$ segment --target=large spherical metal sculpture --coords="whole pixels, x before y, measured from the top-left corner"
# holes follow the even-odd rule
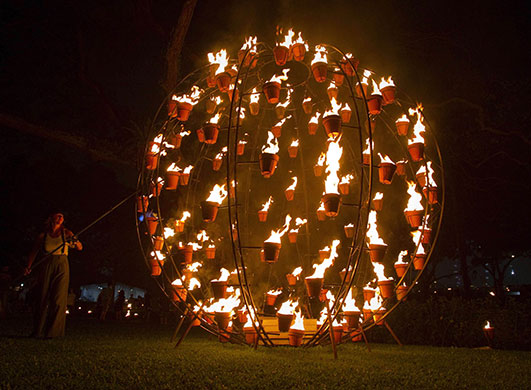
[[[367,68],[351,54],[327,44],[309,46],[300,35],[296,39],[291,30],[273,47],[249,37],[234,60],[224,51],[208,54],[209,63],[185,77],[160,107],[153,122],[138,181],[137,224],[139,239],[146,262],[161,288],[190,321],[226,341],[268,345],[313,345],[357,339],[372,326],[385,324],[385,320],[412,289],[428,263],[438,236],[444,202],[443,166],[437,143],[420,105],[411,102],[386,74],[384,78]]]

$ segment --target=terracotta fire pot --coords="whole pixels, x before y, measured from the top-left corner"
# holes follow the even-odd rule
[[[147,154],[146,152],[145,165],[147,170],[155,170],[158,164],[159,154],[157,153],[148,152]]]
[[[313,104],[311,100],[309,101],[303,101],[302,105],[303,109],[303,111],[307,114],[311,114],[312,112]]]
[[[208,123],[202,126],[204,137],[204,142],[207,144],[215,144],[217,140],[219,132],[219,124]]]
[[[190,174],[188,173],[182,173],[180,177],[179,184],[184,186],[188,185]]]
[[[298,153],[298,146],[289,146],[288,149],[288,154],[290,158],[296,158]]]
[[[197,137],[199,142],[202,143],[205,141],[204,132],[202,128],[201,128],[197,130],[196,131]]]
[[[141,213],[146,212],[149,204],[149,199],[147,196],[143,195],[137,197],[137,212]]]
[[[345,59],[341,60],[340,63],[341,67],[345,73],[345,74],[349,76],[353,76],[355,72],[355,69],[357,69],[359,64],[359,60],[355,58],[351,58],[350,61]]]
[[[226,72],[222,72],[222,73],[216,75],[215,78],[216,84],[218,88],[221,92],[228,92],[230,87],[231,76],[230,73]]]
[[[408,121],[403,121],[397,120],[395,123],[398,135],[405,136],[407,136],[410,122]]]
[[[376,293],[374,289],[363,288],[363,296],[365,301],[370,302],[371,299],[373,299]]]
[[[219,329],[225,329],[227,328],[231,318],[230,312],[215,312],[214,317]]]
[[[372,311],[367,309],[363,309],[363,313],[364,319],[365,321],[369,321],[373,319],[374,315]]]
[[[373,199],[372,201],[373,209],[376,211],[381,211],[383,207],[383,198],[379,199]]]
[[[167,191],[168,190],[175,190],[178,186],[179,182],[179,178],[181,174],[180,172],[176,171],[167,171],[166,174],[166,180],[165,182]]]
[[[316,177],[320,177],[322,175],[324,168],[322,165],[314,165],[313,171],[314,169],[314,174]]]
[[[277,82],[266,82],[263,86],[263,91],[267,101],[271,104],[277,104],[279,101],[281,84]]]
[[[205,254],[206,258],[210,260],[215,258],[216,248],[214,247],[207,247],[205,250]]]
[[[258,213],[258,218],[260,222],[265,222],[267,219],[268,211],[259,210]]]
[[[427,227],[423,227],[425,228],[418,229],[420,230],[422,234],[421,239],[421,243],[424,244],[431,244],[432,234],[432,229]]]
[[[349,123],[351,119],[352,111],[350,110],[340,110],[340,114],[342,122],[345,123]]]
[[[263,245],[264,261],[270,263],[272,263],[278,261],[281,244],[272,242],[264,242]]]
[[[319,297],[323,284],[323,278],[307,278],[309,277],[305,278],[305,283],[309,297],[315,298]]]
[[[275,303],[277,298],[277,295],[271,294],[266,294],[266,305],[270,306],[274,306]]]
[[[184,230],[184,228],[185,222],[179,221],[180,220],[176,221],[176,231],[179,232],[183,232]]]
[[[414,269],[418,271],[422,270],[424,267],[425,262],[427,255],[425,254],[416,254],[413,261]]]
[[[405,176],[406,174],[406,164],[403,162],[397,162],[396,165],[396,174],[399,176]]]
[[[373,95],[375,94],[371,95],[370,96],[367,101],[367,105],[369,113],[373,115],[377,115],[380,114],[381,110],[382,104],[383,99],[381,95]]]
[[[402,286],[402,285],[397,288],[396,293],[397,298],[399,301],[404,300],[405,300],[408,290],[408,287],[406,286]]]
[[[355,230],[354,226],[344,226],[345,237],[346,236],[348,238],[352,238],[354,234]]]
[[[326,216],[330,217],[334,217],[338,215],[339,210],[341,203],[341,198],[339,194],[331,193],[329,194],[324,194],[321,199],[324,205]]]
[[[381,91],[384,105],[391,104],[395,101],[395,97],[396,87],[394,86],[387,86],[381,89]]]
[[[316,212],[318,220],[321,221],[325,221],[326,219],[326,211],[324,210],[318,209]]]
[[[330,101],[331,100],[333,99],[333,98],[337,100],[338,94],[338,90],[337,86],[333,85],[331,87],[327,88],[327,93]]]
[[[382,298],[384,299],[392,297],[394,293],[394,289],[395,285],[393,280],[384,280],[382,281],[378,281],[378,285],[380,292]]]
[[[160,195],[162,188],[162,183],[158,182],[156,183],[158,184],[151,183],[150,186],[151,192],[154,197],[158,197]]]
[[[428,203],[431,204],[437,204],[438,202],[438,187],[435,187],[431,186],[429,187],[425,187],[423,188],[423,192],[424,196],[428,199]]]
[[[227,295],[227,290],[228,282],[226,281],[221,281],[213,280],[211,282],[210,281],[213,292],[213,294],[215,299],[227,298],[228,294]]]
[[[295,286],[297,281],[297,279],[294,275],[290,274],[286,274],[286,278],[289,286]]]
[[[287,189],[284,191],[287,201],[292,201],[294,198],[294,192],[296,192],[292,189]]]
[[[416,174],[416,178],[418,182],[421,187],[425,187],[426,186],[427,176],[425,172],[421,172]]]
[[[494,328],[492,327],[488,328],[483,328],[483,331],[485,336],[490,343],[493,339],[494,335]]]
[[[208,114],[212,114],[214,113],[217,106],[215,101],[208,99],[205,104],[205,110]]]
[[[212,88],[216,86],[216,81],[214,76],[207,76],[206,80],[207,82],[207,86],[210,88]]]
[[[305,45],[302,43],[296,43],[292,46],[291,50],[293,54],[293,57],[295,61],[303,61],[305,56],[306,50]]]
[[[247,321],[247,312],[242,308],[237,311],[237,317],[240,324],[245,324]]]
[[[173,290],[172,291],[172,297],[174,301],[186,301],[188,291],[187,290],[184,286],[172,286]]]
[[[338,188],[341,195],[348,195],[349,193],[350,183],[339,183]]]
[[[358,326],[361,313],[358,311],[347,311],[343,313],[343,315],[347,322],[348,329],[356,329]]]
[[[276,168],[279,158],[280,157],[276,154],[268,153],[261,153],[259,159],[260,167],[262,176],[266,178],[270,178],[273,174]]]
[[[396,165],[392,163],[385,162],[381,162],[379,165],[379,179],[380,183],[385,184],[391,184],[393,177],[394,174],[396,170]]]
[[[202,217],[204,222],[211,222],[215,221],[218,211],[219,207],[219,203],[211,201],[203,201],[199,204],[201,205],[202,213]]]
[[[219,171],[220,167],[221,168],[223,160],[218,158],[214,158],[212,161],[212,167],[214,171]]]
[[[381,326],[385,324],[385,320],[382,319],[383,315],[385,315],[386,311],[385,309],[380,309],[374,313],[374,320],[375,324]]]
[[[153,247],[155,251],[159,251],[162,250],[164,242],[164,240],[162,236],[157,236],[153,238],[155,239],[154,240]]]
[[[363,94],[367,97],[367,91],[368,85],[366,84],[361,84],[362,86],[361,88],[359,82],[355,87],[357,95],[359,98],[363,98]],[[362,92],[363,90],[363,93]]]
[[[362,156],[363,160],[363,164],[366,165],[370,165],[371,160],[371,156],[372,155],[363,153]]]
[[[244,154],[245,148],[245,144],[241,143],[238,143],[237,145],[236,152],[237,150],[237,155],[241,156],[242,155]]]
[[[282,66],[285,65],[289,57],[289,50],[287,47],[278,45],[273,48],[273,53],[275,61],[275,62],[278,66]]]
[[[417,143],[409,144],[408,146],[408,150],[411,157],[414,162],[418,162],[423,160],[424,156],[424,143],[418,142]]]
[[[341,325],[339,326],[333,326],[333,334],[334,340],[336,345],[341,343],[341,341],[343,334],[343,326]]]
[[[310,66],[311,67],[314,78],[318,83],[321,83],[325,81],[327,76],[327,63],[323,62],[317,62]]]
[[[402,263],[395,263],[394,266],[396,273],[398,278],[402,278],[402,277],[405,273],[408,267],[408,264]]]
[[[258,338],[258,335],[255,329],[251,326],[252,327],[247,327],[243,329],[245,337],[246,343],[250,345],[254,345],[256,342]]]
[[[417,228],[422,225],[422,220],[424,216],[424,210],[412,210],[410,211],[405,211],[404,213],[406,218],[408,222],[412,228]]]
[[[373,263],[374,262],[382,263],[382,261],[385,255],[386,251],[388,247],[386,244],[369,244],[369,251],[370,259]]]
[[[344,76],[342,73],[338,72],[334,72],[333,77],[334,83],[336,86],[340,86],[343,84],[344,80]]]
[[[161,265],[163,265],[163,261],[159,261],[155,259],[151,259],[150,264],[151,262],[151,276],[158,276],[160,275],[162,270]]]
[[[181,252],[183,258],[183,262],[186,264],[190,264],[192,263],[193,253],[193,246],[188,244],[181,248],[180,249],[180,254]]]
[[[291,325],[293,321],[294,315],[292,314],[284,314],[278,313],[276,314],[278,321],[278,327],[280,332],[288,332]]]
[[[149,216],[151,217],[146,217],[146,220],[148,231],[150,235],[154,235],[156,231],[158,223],[159,222],[157,217],[155,217]]]
[[[341,124],[342,124],[340,115],[333,114],[327,116],[323,118],[322,122],[328,137],[334,137],[334,138],[338,137],[341,133]]]
[[[309,122],[308,125],[308,131],[309,135],[315,135],[318,128],[318,124],[317,123]]]
[[[292,231],[288,232],[288,238],[290,243],[295,244],[297,240],[298,232],[290,232]]]
[[[279,105],[275,106],[275,112],[278,119],[282,119],[284,116],[285,115],[286,107],[282,106],[283,105]]]
[[[276,138],[279,138],[281,136],[282,126],[273,126],[271,129],[271,131]]]
[[[181,147],[182,137],[180,134],[174,134],[169,137],[168,142],[173,145],[174,145],[176,149]]]
[[[289,342],[290,346],[297,347],[299,347],[302,343],[304,335],[305,332],[303,330],[295,329],[290,329],[288,334]]]
[[[172,99],[170,101],[169,99],[167,106],[168,112],[168,116],[172,118],[178,117],[177,116],[177,101]]]
[[[258,102],[250,102],[249,104],[249,108],[251,115],[255,116],[258,115],[259,111],[260,111],[259,108],[260,107]]]

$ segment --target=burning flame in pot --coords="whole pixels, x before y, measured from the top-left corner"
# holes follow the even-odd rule
[[[185,94],[178,97],[174,95],[172,96],[172,100],[183,103],[188,103],[192,105],[196,105],[198,102],[200,97],[203,92],[198,86],[193,86],[189,94]]]
[[[382,76],[379,86],[379,88],[380,90],[386,87],[394,87],[395,85],[392,79],[392,75],[391,77],[390,75],[386,81]]]
[[[363,152],[363,154],[368,155],[370,155],[371,151],[371,146],[369,140],[369,138],[367,138],[365,144],[366,142],[366,148]],[[374,150],[374,139],[372,142],[372,150]]]
[[[203,242],[209,240],[209,236],[207,235],[206,230],[201,230],[197,235],[197,240]]]
[[[264,242],[281,244],[281,237],[288,231],[290,222],[292,218],[288,213],[285,218],[285,222],[284,225],[281,229],[275,230],[277,231],[273,230],[272,229],[270,237],[266,240]]]
[[[170,172],[177,172],[181,171],[181,168],[177,166],[178,165],[174,162],[168,167],[167,171]]]
[[[302,273],[302,267],[298,266],[300,267],[295,268],[292,272],[291,275],[292,275],[298,279],[300,274]]]
[[[215,156],[215,159],[220,160],[222,159],[225,154],[226,154],[228,149],[227,150],[227,146],[223,147],[219,153]]]
[[[291,118],[292,117],[290,114],[289,116],[284,118],[275,124],[273,127],[282,127],[283,125],[286,121],[286,120]]]
[[[218,64],[218,67],[215,73],[216,75],[221,73],[225,71],[225,69],[228,64],[228,60],[229,58],[225,49],[221,49],[219,52],[214,55],[213,53],[208,53],[208,59],[211,65],[212,64]]]
[[[289,315],[293,314],[293,313],[298,306],[298,302],[296,301],[294,302],[290,299],[289,299],[283,303],[277,312],[279,314]]]
[[[227,298],[221,298],[210,307],[211,310],[215,312],[231,313],[233,314],[234,309],[240,305],[240,289],[238,288],[232,295]]]
[[[351,288],[345,299],[343,306],[343,312],[350,312],[354,311],[359,312],[359,308],[356,305],[356,304],[352,288]]]
[[[335,98],[336,97],[332,97],[332,98],[330,101],[331,105],[331,109],[330,110],[326,110],[324,114],[323,113],[323,118],[324,118],[331,115],[339,115],[339,112],[342,107],[342,104],[338,103]]]
[[[266,143],[267,144],[262,146],[262,153],[267,153],[274,154],[278,153],[279,149],[278,140],[271,131],[268,131],[268,138]]]
[[[251,54],[252,52],[254,55],[257,51],[256,42],[257,44],[257,37],[255,36],[256,37],[249,36],[245,41],[240,50],[247,50],[249,49]]]
[[[267,293],[267,295],[273,295],[277,296],[281,294],[282,293],[282,289],[280,288],[276,290],[269,290]]]
[[[379,153],[378,154],[381,160],[381,163],[389,163],[395,165],[395,163],[388,157],[390,156],[384,155],[383,156],[381,155],[383,154]]]
[[[299,145],[299,141],[300,140],[296,139],[292,141],[290,145],[292,147],[298,147]]]
[[[327,58],[327,52],[326,48],[320,45],[316,45],[318,46],[315,46],[315,53],[314,58],[311,63],[312,66],[316,63],[321,62],[328,63]]]
[[[260,98],[260,94],[255,87],[252,91],[251,95],[250,96],[250,103],[258,103]]]
[[[309,123],[319,124],[318,123],[318,121],[321,115],[321,113],[317,111],[314,116],[310,118]]]
[[[219,120],[220,119],[222,114],[220,113],[222,112],[218,112],[216,115],[209,120],[209,123],[214,124],[218,124]]]
[[[157,250],[158,251],[153,251],[151,252],[151,256],[157,260],[161,261],[162,263],[165,259],[165,255],[161,253],[161,252]]]
[[[374,297],[368,302],[366,301],[363,308],[366,310],[371,310],[369,311],[375,312],[379,310],[381,308],[383,301],[378,290],[376,290],[376,293]]]
[[[350,182],[354,177],[354,175],[352,174],[347,174],[341,178],[340,184],[349,184]]]
[[[407,264],[406,260],[405,262],[404,260],[408,253],[407,250],[403,250],[399,253],[398,260],[394,263],[397,264]]]
[[[294,321],[290,328],[290,329],[303,331],[305,330],[304,323],[304,318],[302,315],[300,310],[299,310],[294,313],[295,314]]]
[[[190,173],[193,168],[193,166],[191,165],[189,166],[185,168],[184,167],[183,174],[190,174]]]
[[[217,184],[216,184],[210,194],[206,201],[214,202],[216,203],[221,204],[228,194],[227,190],[225,188],[225,183],[221,186]]]
[[[201,287],[201,284],[199,280],[195,278],[191,278],[189,281],[188,290],[190,290],[190,291]]]
[[[281,72],[284,74],[280,75],[273,75],[269,81],[269,82],[273,82],[280,83],[283,81],[286,81],[288,78],[287,74],[289,73],[290,69],[285,69]]]
[[[323,166],[325,162],[326,158],[326,155],[323,151],[320,155],[316,164],[318,166]]]
[[[407,191],[410,196],[407,206],[404,211],[417,211],[424,210],[424,206],[423,208],[421,201],[422,199],[422,195],[416,191],[416,185],[414,181],[407,181],[408,186],[408,190]]]
[[[230,272],[226,269],[225,268],[221,268],[220,271],[220,276],[218,279],[214,279],[211,281],[218,282],[228,281],[229,275],[230,277]]]
[[[167,239],[174,236],[175,234],[175,230],[170,227],[164,227],[164,238]]]
[[[268,200],[262,205],[262,209],[259,211],[268,211],[268,210],[270,206],[273,201],[273,197],[271,195]]]
[[[373,200],[379,200],[383,199],[383,193],[381,192],[377,192],[374,197]]]
[[[342,111],[352,111],[349,105],[347,104],[349,103],[345,103],[345,105],[339,110]]]
[[[299,43],[304,45],[306,50],[310,49],[309,48],[307,43],[302,37],[302,33],[300,32],[299,31],[297,39],[292,43],[295,44]]]
[[[193,273],[198,272],[199,268],[203,267],[202,266],[202,263],[198,262],[194,262],[194,263],[186,265],[186,270],[187,270]]]
[[[376,82],[373,79],[372,81],[372,86],[373,88],[372,95],[381,95],[381,93]]]
[[[286,108],[291,102],[291,97],[292,89],[290,88],[288,88],[286,98],[284,102],[282,103],[279,102],[277,105],[277,107],[282,107]]]
[[[379,263],[374,262],[373,265],[373,267],[374,271],[377,276],[378,281],[382,281],[393,280],[393,278],[391,277],[386,277],[384,273],[384,265]]]
[[[179,221],[179,222],[184,223],[187,219],[191,217],[191,216],[190,212],[186,211],[184,211],[180,220]]]
[[[410,121],[407,116],[408,115],[404,114],[394,122],[398,123],[402,122],[409,123]]]
[[[490,325],[490,321],[487,321],[484,327],[484,329],[490,329],[493,327]]]
[[[426,167],[427,165],[427,178],[426,183],[428,187],[437,187],[437,183],[435,181],[433,177],[434,173],[434,171],[431,166],[433,162],[429,161],[426,164],[426,166],[422,165],[417,172],[416,175],[422,175],[426,173]]]
[[[423,119],[422,110],[423,108],[421,104],[419,104],[416,109],[409,108],[409,116],[417,115],[417,120],[414,126],[413,131],[413,138],[408,140],[408,145],[415,143],[424,143],[424,138],[422,134],[425,132],[425,127],[423,123]]]
[[[296,35],[291,27],[288,31],[287,35],[284,36],[284,41],[280,43],[276,44],[279,46],[283,46],[289,49],[292,46],[293,42],[293,37]],[[278,31],[279,35],[283,32],[282,31],[281,29]]]
[[[338,139],[334,141],[330,141],[328,146],[328,150],[326,154],[326,164],[327,166],[325,171],[328,175],[325,181],[325,193],[328,194],[334,193],[337,194],[339,193],[338,188],[339,181],[338,172],[340,168],[340,164],[339,161],[342,155],[343,148],[339,146],[339,142],[342,137],[338,137]]]
[[[380,238],[377,229],[377,215],[376,211],[372,210],[371,210],[369,214],[368,222],[369,226],[369,228],[367,231],[367,237],[370,245],[371,244],[386,245],[382,238]]]
[[[324,278],[324,274],[326,270],[333,264],[338,255],[337,250],[338,245],[340,244],[340,240],[333,240],[331,247],[329,256],[323,260],[321,264],[313,264],[313,267],[315,270],[313,274],[307,278],[311,279],[314,278]]]
[[[295,189],[297,185],[298,180],[296,176],[294,177],[292,177],[293,183],[289,186],[287,187],[285,191],[291,190],[295,190]]]
[[[298,233],[299,230],[301,226],[307,223],[307,219],[303,219],[299,217],[297,217],[295,221],[295,227],[290,230],[290,232]],[[302,272],[302,267],[301,270]]]

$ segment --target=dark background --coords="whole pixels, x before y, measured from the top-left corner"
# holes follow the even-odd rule
[[[439,257],[472,252],[484,258],[529,251],[530,140],[529,135],[529,7],[527,2],[504,3],[484,1],[455,2],[449,1],[416,2],[280,1],[250,2],[199,0],[181,53],[181,75],[206,63],[206,53],[225,47],[234,54],[248,34],[258,35],[260,40],[273,42],[276,25],[292,26],[313,44],[327,42],[354,53],[367,66],[383,74],[392,74],[395,82],[413,98],[422,102],[434,128],[444,156],[448,202],[437,252]],[[2,28],[0,71],[1,181],[1,227],[2,263],[21,268],[32,242],[49,213],[58,208],[64,211],[69,228],[76,232],[135,190],[139,152],[145,143],[148,124],[164,99],[165,54],[171,32],[177,22],[182,1],[123,0],[82,2],[62,1],[4,1],[0,7]],[[83,238],[86,250],[71,257],[73,285],[99,280],[113,273],[122,281],[145,286],[150,283],[136,240],[132,201],[93,227]]]

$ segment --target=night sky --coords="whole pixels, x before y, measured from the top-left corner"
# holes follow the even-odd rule
[[[258,35],[260,40],[273,43],[276,25],[293,27],[312,43],[327,42],[354,53],[367,66],[383,74],[392,74],[394,81],[414,99],[424,103],[426,115],[434,127],[445,159],[448,202],[438,254],[451,256],[461,241],[474,241],[496,255],[510,250],[519,253],[529,249],[530,137],[528,104],[530,89],[528,37],[529,6],[527,2],[504,3],[484,1],[455,2],[449,1],[416,2],[279,1],[250,2],[199,0],[182,51],[181,70],[182,75],[206,63],[206,53],[224,48],[235,54],[248,34]],[[76,2],[68,1],[7,1],[0,6],[2,29],[0,65],[0,98],[2,210],[2,263],[16,268],[22,266],[32,241],[51,210],[64,210],[70,230],[78,231],[132,192],[136,186],[137,166],[149,123],[166,95],[161,86],[165,71],[164,56],[170,33],[177,20],[182,2],[137,0]],[[85,251],[71,258],[74,284],[100,280],[109,268],[115,266],[125,282],[146,285],[149,279],[136,242],[132,201],[84,234]]]

